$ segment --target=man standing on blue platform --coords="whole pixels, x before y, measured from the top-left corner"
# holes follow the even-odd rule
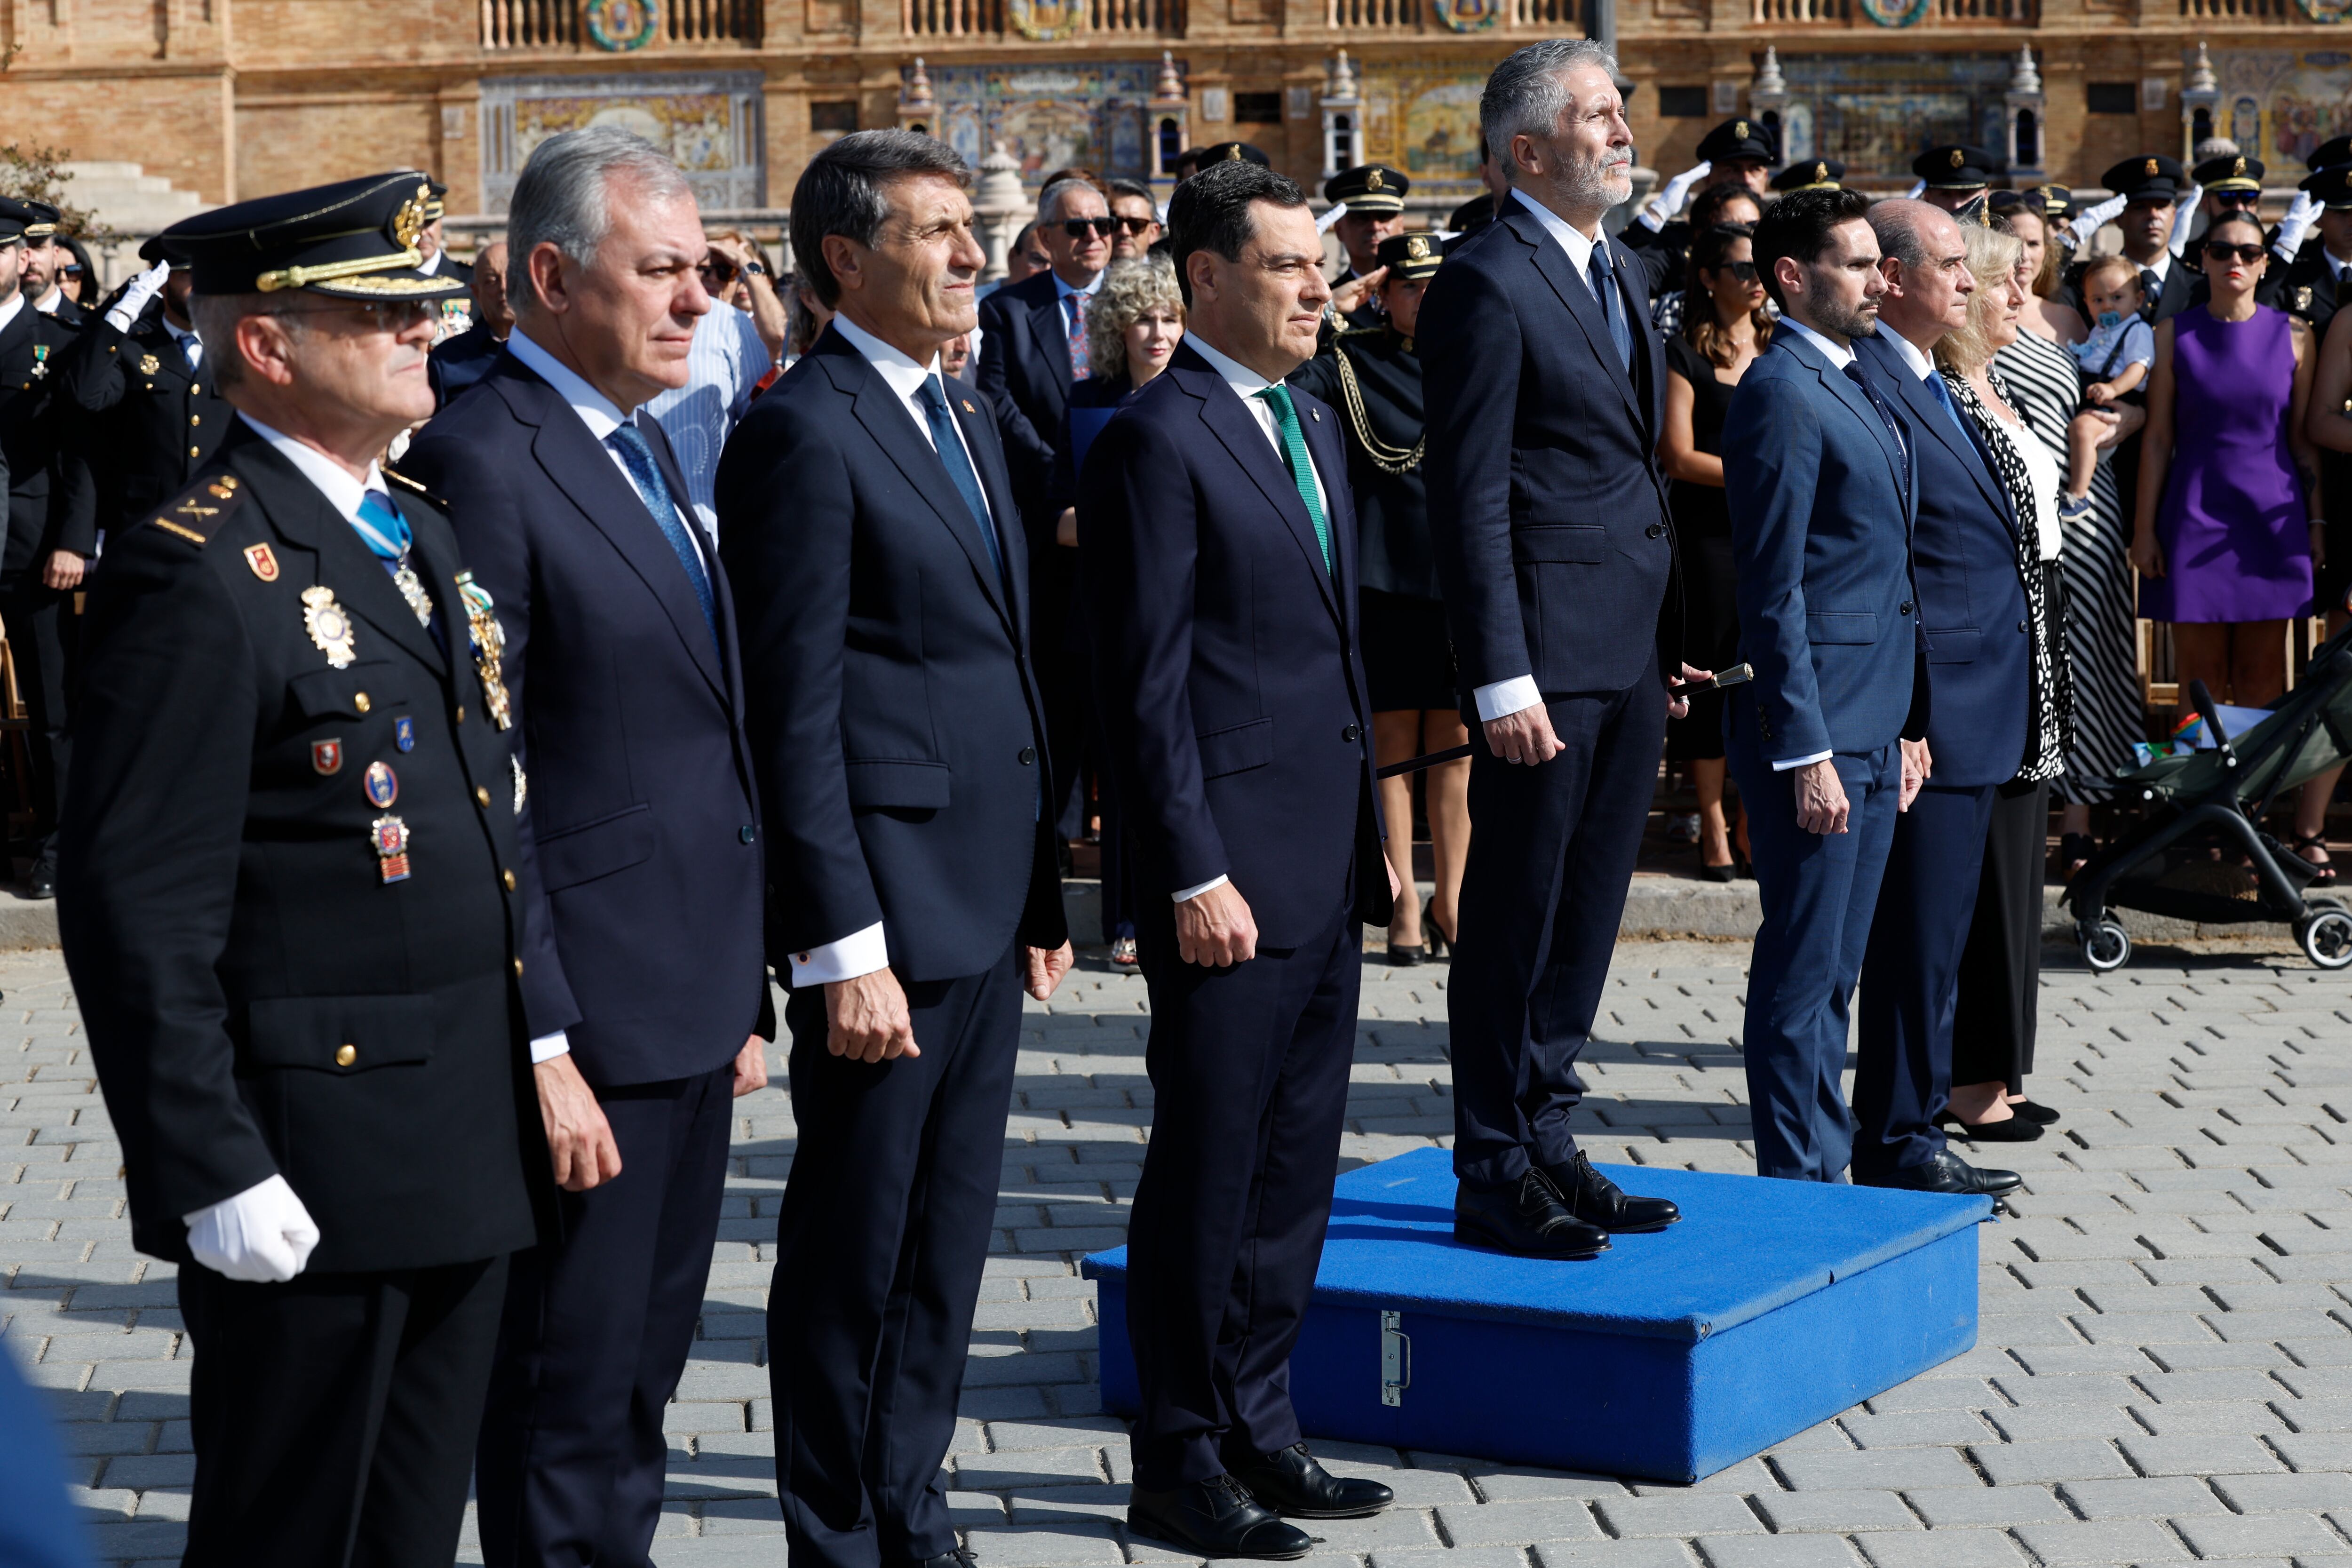
[[[661,1515],[667,1449],[661,1419],[695,1337],[719,1222],[734,1099],[765,1084],[765,1042],[775,1031],[762,941],[763,871],[729,584],[649,399],[687,378],[688,340],[710,303],[694,271],[705,247],[695,199],[675,164],[635,135],[593,127],[548,138],[525,164],[509,205],[515,324],[488,374],[427,426],[404,458],[404,472],[444,497],[475,581],[499,605],[510,706],[476,720],[513,729],[519,763],[509,787],[519,810],[528,793],[520,991],[531,1030],[532,1075],[562,1194],[560,1233],[516,1258],[478,1462],[480,1537],[492,1568],[644,1561]]]
[[[1049,998],[1071,963],[1045,799],[1043,707],[1029,652],[1026,549],[993,416],[980,395],[941,377],[940,349],[973,328],[973,284],[986,257],[974,235],[969,168],[943,142],[892,129],[845,134],[812,159],[792,195],[792,248],[832,325],[749,414],[722,456],[717,487],[723,556],[738,586],[751,741],[762,787],[778,971],[790,973],[791,1089],[799,1138],[781,1217],[768,1322],[777,1474],[793,1568],[959,1568],[960,1552],[939,1467],[950,1441],[996,1204],[1024,992]]]
[[[1579,1151],[1568,1122],[1584,1090],[1574,1067],[1597,1010],[1655,778],[1671,699],[1660,653],[1680,644],[1678,626],[1660,637],[1673,556],[1664,479],[1655,462],[1664,379],[1662,349],[1625,269],[1639,265],[1601,222],[1631,191],[1632,141],[1609,52],[1594,42],[1554,40],[1521,47],[1493,72],[1480,102],[1482,131],[1513,187],[1496,220],[1448,255],[1422,304],[1432,539],[1474,735],[1470,803],[1473,827],[1449,999],[1455,1092],[1458,1237],[1532,1257],[1589,1258],[1608,1247],[1610,1232],[1654,1232],[1680,1217],[1673,1202],[1624,1194]]]
[[[1866,378],[1900,421],[1918,469],[1912,568],[1926,658],[1925,745],[1928,780],[1896,826],[1864,963],[1852,1174],[1857,1184],[1998,1195],[2021,1184],[2015,1172],[1972,1167],[1949,1152],[1938,1125],[1948,1098],[1956,994],[1997,786],[2015,775],[2026,740],[2032,642],[2012,531],[2018,526],[1997,468],[1951,397],[1931,357],[1939,340],[1966,324],[1973,281],[1958,222],[1927,202],[1890,199],[1869,209],[1886,289],[1879,305],[1880,331],[1854,343]]]
[[[1769,346],[1743,378],[1726,421],[1722,452],[1738,586],[1741,653],[1756,675],[1727,700],[1727,752],[1748,819],[1762,913],[1752,956],[1743,1041],[1759,1174],[1832,1182],[1847,1166],[1852,1128],[1841,1087],[1850,1030],[1849,1009],[1897,815],[1917,789],[1916,620],[1909,577],[1908,533],[1917,487],[1916,466],[1899,418],[1865,378],[1853,345],[1874,332],[1885,285],[1864,195],[1830,187],[1801,191],[1773,205],[1754,234],[1755,262],[1782,313]]]
[[[1330,1475],[1306,1449],[1288,1394],[1288,1362],[1308,1304],[1332,1198],[1360,986],[1360,923],[1386,923],[1396,886],[1382,853],[1371,766],[1370,710],[1355,643],[1357,531],[1338,416],[1283,381],[1313,355],[1328,289],[1307,199],[1291,180],[1245,160],[1216,162],[1176,189],[1169,219],[1187,331],[1167,370],[1125,405],[1091,446],[1080,481],[1100,697],[1126,820],[1136,842],[1138,942],[1153,1015],[1146,1058],[1155,1098],[1151,1140],[1129,1224],[1129,1329],[1143,1407],[1134,1430],[1130,1531],[1199,1555],[1287,1559],[1306,1554],[1312,1538],[1276,1515],[1325,1520],[1376,1513],[1392,1500],[1384,1485]]]

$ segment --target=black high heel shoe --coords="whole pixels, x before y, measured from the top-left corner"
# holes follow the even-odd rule
[[[2014,1117],[2046,1127],[2061,1121],[2061,1112],[2028,1100],[2010,1101],[2010,1107]]]
[[[1972,1124],[1964,1121],[1948,1110],[1937,1118],[1938,1124],[1954,1130],[1960,1136],[1972,1142],[2026,1142],[2039,1140],[2044,1133],[2042,1125],[2017,1115],[1998,1121]]]
[[[1428,955],[1433,960],[1451,957],[1453,944],[1438,926],[1433,919],[1434,899],[1433,894],[1425,903],[1423,912],[1423,929]]]
[[[1728,863],[1719,866],[1703,864],[1698,869],[1699,879],[1709,883],[1728,884],[1735,880],[1738,871],[1736,865]]]

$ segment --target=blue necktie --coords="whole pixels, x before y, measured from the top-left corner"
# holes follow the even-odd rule
[[[1610,256],[1607,240],[1603,237],[1593,244],[1591,254],[1590,282],[1606,320],[1611,338],[1623,368],[1630,371],[1633,363],[1633,346],[1632,332],[1613,278],[1613,264]]]
[[[684,568],[713,639],[714,650],[722,653],[716,626],[715,602],[702,559],[679,518],[677,506],[644,435],[634,423],[624,422],[606,438],[613,450],[620,456],[633,484]]]
[[[926,379],[918,395],[925,408],[933,443],[950,480],[961,496],[981,535],[988,555],[1003,582],[1005,569],[1002,548],[979,482],[949,406],[940,379],[936,373]]]
[[[1932,370],[1925,379],[1931,395],[1943,410],[1964,442],[1974,450],[1975,437],[1958,412],[1940,373]]]

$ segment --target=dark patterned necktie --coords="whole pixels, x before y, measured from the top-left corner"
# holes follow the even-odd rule
[[[1631,372],[1633,353],[1633,336],[1614,279],[1614,269],[1607,241],[1605,237],[1592,244],[1589,280],[1604,314],[1611,338],[1622,367]]]
[[[676,503],[645,437],[634,423],[625,422],[615,427],[606,441],[621,458],[633,485],[684,569],[717,649],[719,646],[716,624],[715,601],[702,557],[686,531]]]

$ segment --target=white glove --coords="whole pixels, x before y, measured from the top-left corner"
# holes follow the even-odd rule
[[[1916,200],[1920,198],[1927,188],[1927,181],[1923,178],[1915,180],[1914,184],[1906,194],[1906,199]]]
[[[1694,167],[1670,179],[1648,203],[1637,220],[1653,232],[1657,232],[1680,211],[1690,189],[1711,171],[1711,162],[1702,161]]]
[[[171,271],[169,261],[159,262],[135,278],[116,305],[106,312],[106,321],[120,331],[128,332],[150,300],[162,289]]]
[[[2273,249],[2282,261],[2291,263],[2298,254],[2300,247],[2321,209],[2321,205],[2309,191],[2298,191],[2296,197],[2282,221]]]
[[[2086,247],[2098,231],[2119,216],[2128,203],[2128,196],[2116,195],[2080,212],[2067,227],[2067,249],[2077,250]]]
[[[276,1174],[232,1197],[184,1217],[189,1227],[189,1247],[198,1262],[229,1279],[250,1282],[285,1282],[301,1272],[321,1236],[311,1216],[282,1175]]]
[[[1318,234],[1327,233],[1341,218],[1348,215],[1349,209],[1345,201],[1335,204],[1317,220]]]
[[[2172,255],[2177,258],[2184,257],[2201,197],[2201,185],[2192,183],[2186,193],[2178,199],[2169,246]]]

